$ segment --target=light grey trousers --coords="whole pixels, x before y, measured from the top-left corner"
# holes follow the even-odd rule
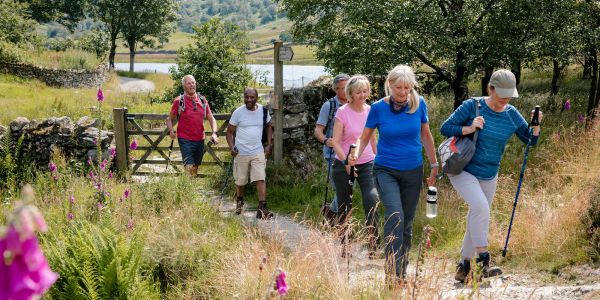
[[[449,175],[450,181],[455,189],[467,203],[469,207],[466,230],[462,244],[461,255],[461,259],[470,259],[476,257],[476,247],[488,247],[488,238],[491,206],[497,185],[497,176],[490,180],[480,180],[466,171],[462,171],[459,175]]]

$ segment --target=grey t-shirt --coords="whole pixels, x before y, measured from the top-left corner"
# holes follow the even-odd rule
[[[330,103],[332,99],[330,99],[323,103],[316,123],[318,125],[326,126],[325,131],[325,135],[327,138],[331,138],[333,133],[333,129],[335,120],[335,114],[338,108],[342,105],[337,96],[331,98],[335,101],[333,107]],[[330,153],[332,152],[332,148],[325,145],[323,147],[323,155],[325,159],[329,159]],[[330,111],[331,107],[334,111],[331,121],[327,124],[329,117]]]

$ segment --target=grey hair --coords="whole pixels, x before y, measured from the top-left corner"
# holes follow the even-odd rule
[[[337,89],[337,85],[342,81],[347,81],[351,78],[350,77],[349,75],[344,73],[340,73],[334,77],[332,85],[332,89],[335,90]]]
[[[190,74],[183,76],[182,81],[182,86],[185,85],[186,79],[191,78],[195,80],[194,76]]]

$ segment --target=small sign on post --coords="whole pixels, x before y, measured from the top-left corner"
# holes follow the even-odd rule
[[[294,53],[291,47],[287,46],[281,46],[279,50],[279,61],[291,61],[293,57]]]

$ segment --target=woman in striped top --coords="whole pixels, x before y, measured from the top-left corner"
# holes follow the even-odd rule
[[[537,143],[540,130],[539,126],[534,126],[530,132],[527,122],[515,107],[509,104],[510,99],[518,97],[515,75],[508,70],[502,69],[493,73],[488,84],[488,92],[489,96],[481,99],[470,99],[463,102],[441,126],[441,133],[446,137],[468,135],[479,130],[475,154],[469,163],[459,175],[448,175],[454,188],[468,204],[467,227],[461,248],[461,260],[458,265],[455,279],[462,282],[466,280],[471,269],[470,264],[472,258],[476,255],[476,263],[482,267],[482,275],[486,277],[498,275],[503,272],[497,267],[490,267],[490,256],[487,248],[491,205],[497,187],[497,176],[501,160],[505,147],[512,135],[516,134],[521,141],[533,145]],[[475,116],[475,105],[479,105],[479,116]],[[539,120],[541,121],[542,115],[540,111]]]

